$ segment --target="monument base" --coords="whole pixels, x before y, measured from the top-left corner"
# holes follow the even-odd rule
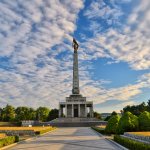
[[[58,118],[53,120],[49,122],[46,123],[52,126],[59,127],[88,127],[95,126],[106,125],[107,123],[107,121],[101,121],[95,118]]]

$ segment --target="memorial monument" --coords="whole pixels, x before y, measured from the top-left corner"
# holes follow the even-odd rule
[[[66,97],[66,101],[64,102],[59,102],[59,118],[57,118],[49,122],[45,123],[45,125],[49,125],[61,127],[78,127],[76,126],[83,127],[88,126],[103,125],[107,123],[105,121],[101,121],[96,118],[93,117],[93,102],[91,101],[86,101],[86,97],[85,97],[80,94],[79,81],[78,61],[78,51],[79,45],[75,39],[73,39],[73,41],[72,45],[74,50],[73,57],[73,77],[72,94],[68,97]]]
[[[86,118],[88,117],[93,118],[93,102],[91,101],[86,101],[86,97],[84,97],[80,94],[79,83],[79,79],[78,62],[78,50],[79,46],[76,40],[74,38],[73,41],[72,45],[74,49],[73,58],[73,77],[72,94],[68,97],[66,97],[66,102],[60,102],[59,105],[59,116],[60,118],[64,116],[67,118]],[[64,109],[65,111],[62,110]]]

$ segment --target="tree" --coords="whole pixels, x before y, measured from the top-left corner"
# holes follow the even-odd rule
[[[150,100],[149,98],[148,103],[147,101],[149,108],[150,106]]]
[[[140,130],[145,131],[150,131],[150,113],[146,111],[144,111],[144,112],[140,114],[139,118],[139,122]]]
[[[29,120],[35,120],[36,118],[36,112],[33,108],[29,108]]]
[[[36,111],[36,116],[38,120],[43,121],[47,121],[50,110],[46,107],[39,107]]]
[[[3,108],[2,113],[2,120],[5,121],[14,121],[15,117],[15,110],[13,106],[7,104],[5,108]]]
[[[139,114],[145,111],[146,111],[148,106],[146,106],[145,102],[140,103],[142,104],[136,105],[132,105],[134,106],[127,105],[127,106],[123,108],[124,113],[129,111],[130,112],[135,115],[137,116],[141,115]]]
[[[94,117],[98,119],[101,119],[101,114],[97,112],[94,112]]]
[[[111,114],[112,115],[110,116],[117,115],[117,112],[113,111]]]
[[[59,114],[58,109],[53,109],[49,112],[48,119],[50,121],[54,119],[58,118],[58,112]]]
[[[109,117],[108,115],[104,120],[104,121],[108,121],[113,115],[117,115],[117,114],[114,110]]]
[[[120,118],[121,117],[117,114],[118,115],[112,115],[110,119],[108,121],[107,125],[105,129],[106,133],[113,134],[115,134],[117,131],[118,125]]]
[[[23,107],[25,106],[21,107],[17,107],[15,111],[16,113],[16,121],[29,120],[34,120],[36,115],[35,110],[33,108]]]
[[[138,117],[134,115],[130,112],[125,112],[119,121],[118,125],[117,132],[122,134],[123,133],[129,131],[137,131],[139,127]]]

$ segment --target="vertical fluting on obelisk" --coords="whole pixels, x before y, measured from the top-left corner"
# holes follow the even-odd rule
[[[72,94],[79,94],[80,93],[79,88],[79,81],[78,66],[78,52],[77,51],[79,46],[75,39],[73,39],[73,46],[74,50],[73,59],[73,85]]]

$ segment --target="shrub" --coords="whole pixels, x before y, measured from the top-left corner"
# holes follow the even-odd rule
[[[6,146],[16,142],[15,136],[10,136],[6,137],[2,139],[0,139],[0,147]]]
[[[125,112],[124,114],[119,121],[117,131],[117,133],[122,134],[125,132],[132,131],[137,131],[139,127],[138,117],[134,115],[130,112]]]
[[[118,135],[115,135],[114,137],[114,141],[115,141],[120,144],[126,147],[127,148],[129,148],[131,150],[150,150],[150,145],[140,142],[126,138],[122,137]]]
[[[17,134],[15,137],[15,142],[19,142],[19,136]]]
[[[105,131],[107,132],[105,133],[111,134],[115,134],[117,130],[118,125],[120,118],[120,116],[118,115],[112,115],[110,119],[109,118]]]
[[[139,119],[139,124],[140,130],[145,131],[150,131],[150,113],[146,111],[144,111],[144,112],[140,114]]]

